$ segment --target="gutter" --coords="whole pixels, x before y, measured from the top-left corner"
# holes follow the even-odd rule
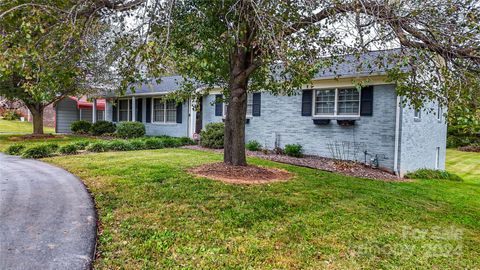
[[[399,154],[399,148],[400,142],[399,144],[400,134],[400,120],[401,106],[400,108],[401,97],[397,95],[396,108],[396,113],[395,132],[395,136],[394,157],[394,168],[393,166],[394,173],[398,176],[400,176],[400,170],[398,162]]]

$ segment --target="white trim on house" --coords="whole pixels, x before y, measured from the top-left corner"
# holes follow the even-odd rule
[[[312,103],[312,117],[317,118],[330,118],[328,119],[335,118],[358,118],[360,117],[361,95],[361,90],[359,90],[353,87],[337,87],[333,88],[315,88],[311,90],[313,90]],[[358,113],[356,114],[340,114],[338,113],[339,107],[338,109],[339,99],[339,90],[345,90],[343,89],[350,90],[352,89],[358,91]],[[334,109],[333,114],[317,114],[316,111],[316,103],[317,91],[326,91],[329,90],[334,90],[335,92],[334,103]]]

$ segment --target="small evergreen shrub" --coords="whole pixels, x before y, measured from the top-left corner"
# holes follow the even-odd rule
[[[75,146],[77,150],[85,150],[90,143],[91,142],[84,140],[86,141],[78,141],[73,143]]]
[[[441,170],[425,169],[420,169],[413,172],[410,172],[405,175],[405,178],[414,179],[434,179],[445,180],[458,181],[460,182],[464,180],[459,176],[453,173]]]
[[[224,123],[211,123],[206,126],[205,130],[202,130],[200,134],[200,142],[201,146],[209,148],[219,149],[224,147]]]
[[[90,143],[86,149],[87,150],[91,152],[104,152],[108,150],[109,148],[108,142],[101,141],[98,141]]]
[[[262,149],[262,145],[257,141],[255,140],[251,140],[246,143],[246,149],[250,150],[251,151],[258,151]]]
[[[46,146],[49,147],[53,154],[55,152],[59,149],[59,145],[55,143],[47,143]]]
[[[132,138],[137,138],[142,137],[145,135],[146,129],[145,131],[145,126],[143,123],[139,122],[120,122],[117,127],[117,134],[119,137],[127,139]]]
[[[168,137],[170,138],[161,138],[161,140],[163,140],[164,147],[169,148],[173,148],[178,147],[182,145],[180,139],[178,138]]]
[[[302,157],[303,155],[303,147],[299,144],[288,144],[286,145],[285,146],[284,153],[289,156],[296,157]]]
[[[107,121],[99,121],[91,125],[91,127],[90,130],[89,130],[92,135],[99,136],[101,135],[114,133],[116,130],[116,126],[114,123]]]
[[[194,145],[196,144],[195,141],[188,137],[182,137],[178,138],[180,142],[181,145]]]
[[[141,139],[134,139],[129,141],[131,146],[132,150],[142,150],[147,149],[146,146],[145,140]]]
[[[6,150],[6,153],[10,155],[20,155],[24,150],[26,148],[25,145],[17,144],[12,144],[14,145],[10,145]]]
[[[149,138],[145,139],[145,148],[148,149],[158,149],[165,148],[164,139],[160,138]]]
[[[9,109],[5,111],[4,111],[2,115],[3,119],[6,120],[19,120],[21,116],[21,114],[15,110],[13,109]]]
[[[73,155],[78,153],[78,150],[76,144],[72,143],[60,147],[58,152],[64,155]]]
[[[132,146],[130,142],[125,140],[113,140],[108,143],[108,150],[117,151],[128,151],[133,150]]]
[[[71,130],[73,133],[80,134],[87,134],[90,130],[92,125],[90,122],[83,120],[77,120],[79,121],[74,121],[71,125]]]
[[[32,158],[36,159],[39,158],[43,158],[53,156],[53,152],[51,147],[48,145],[44,144],[44,145],[33,146],[33,147],[27,149],[23,152],[22,157],[27,158]]]

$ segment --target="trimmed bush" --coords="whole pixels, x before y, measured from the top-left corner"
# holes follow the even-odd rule
[[[145,148],[148,149],[158,149],[165,148],[164,139],[160,138],[147,138],[149,139],[145,139]]]
[[[145,140],[141,139],[134,139],[129,141],[131,146],[132,150],[142,150],[147,149],[146,146]]]
[[[78,141],[73,143],[77,149],[78,150],[85,150],[90,143],[89,141]]]
[[[91,152],[104,152],[108,150],[109,148],[108,142],[101,141],[98,141],[90,143],[86,149],[87,150]]]
[[[71,143],[73,144],[68,144],[60,147],[58,152],[64,155],[73,155],[78,153],[76,145],[76,144]]]
[[[181,145],[194,145],[196,144],[195,141],[188,137],[182,137],[178,138],[180,142]]]
[[[303,147],[299,144],[288,144],[286,145],[285,146],[284,153],[289,156],[296,157],[302,157],[303,155]]]
[[[164,138],[160,139],[163,140],[164,147],[169,148],[173,148],[178,147],[182,145],[180,140],[177,138],[169,137],[171,138]]]
[[[251,151],[258,151],[262,149],[262,145],[257,141],[255,140],[251,140],[246,143],[246,149],[250,150]]]
[[[463,179],[459,176],[458,175],[441,170],[425,169],[420,169],[413,172],[410,172],[405,175],[405,178],[414,179],[435,179],[442,180],[459,181],[463,181]]]
[[[27,158],[32,158],[36,159],[39,158],[43,158],[53,156],[53,152],[51,146],[44,144],[46,145],[42,145],[34,146],[25,150],[22,155],[22,157]]]
[[[108,150],[117,151],[128,151],[133,150],[133,149],[129,141],[123,140],[113,140],[108,143]]]
[[[55,143],[47,143],[46,146],[50,148],[52,152],[56,152],[59,148],[59,145]]]
[[[71,125],[71,130],[73,133],[80,134],[87,134],[90,130],[92,125],[90,122],[82,120],[78,120],[80,121],[74,121]]]
[[[91,134],[97,136],[101,135],[114,133],[116,130],[116,126],[114,123],[107,121],[99,121],[91,125],[90,131]]]
[[[219,149],[224,147],[224,123],[211,123],[206,126],[205,130],[202,130],[200,134],[200,142],[201,146],[209,148]]]
[[[119,137],[127,139],[132,138],[137,138],[142,137],[145,135],[146,129],[145,131],[145,126],[143,123],[139,122],[120,122],[117,127],[117,134]]]
[[[14,145],[10,145],[6,150],[6,153],[10,155],[20,155],[26,147],[24,146],[26,145],[16,144],[12,144]]]

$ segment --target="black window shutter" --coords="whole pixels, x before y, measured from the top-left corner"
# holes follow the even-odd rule
[[[178,103],[176,109],[177,109],[176,114],[176,122],[178,123],[182,123],[182,110],[183,108],[182,103]]]
[[[313,91],[311,90],[303,90],[302,97],[302,106],[301,115],[304,116],[311,116],[312,114],[312,97]]]
[[[151,103],[152,99],[150,98],[146,98],[146,123],[151,123]]]
[[[360,115],[363,116],[372,116],[373,114],[373,86],[369,86],[361,89],[361,98]]]
[[[252,114],[254,116],[260,116],[261,114],[261,93],[259,92],[257,93],[253,93],[253,97]]]
[[[129,104],[129,119],[127,120],[132,121],[132,99],[130,99],[128,100]]]
[[[118,107],[117,109],[118,103],[116,99],[112,101],[112,122],[117,122],[117,111]]]
[[[223,108],[222,95],[215,95],[215,116],[223,116]]]
[[[143,98],[138,98],[140,99],[136,99],[136,121],[138,122],[142,122],[143,102]]]

